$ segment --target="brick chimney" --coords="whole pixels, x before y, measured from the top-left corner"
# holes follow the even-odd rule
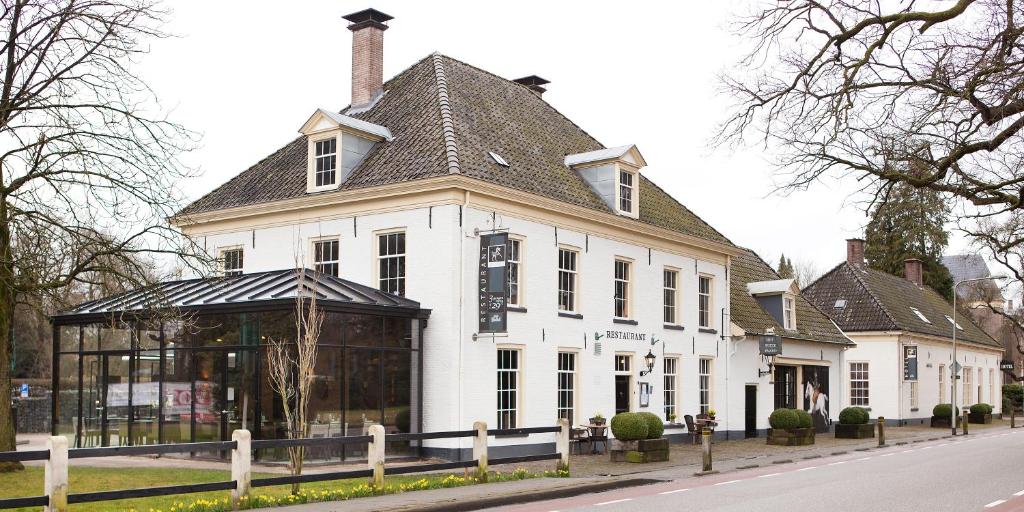
[[[905,259],[905,266],[904,277],[918,286],[923,286],[923,273],[922,260],[914,258]]]
[[[864,245],[865,243],[863,239],[856,238],[847,239],[847,263],[852,266],[858,268],[863,268],[865,259],[864,256]]]
[[[515,82],[528,88],[539,96],[541,96],[547,89],[543,86],[551,82],[547,80],[535,75],[528,76],[513,80]]]
[[[385,23],[394,17],[370,8],[342,17],[351,23],[347,28],[353,32],[352,53],[352,63],[351,106],[356,108],[368,105],[383,93],[383,33],[388,27]]]

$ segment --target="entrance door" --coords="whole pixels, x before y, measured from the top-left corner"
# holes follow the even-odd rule
[[[616,414],[624,412],[629,412],[630,408],[630,376],[626,375],[615,375],[615,410]]]
[[[757,385],[745,385],[745,438],[757,437]]]
[[[197,442],[230,440],[232,431],[241,428],[251,429],[254,421],[255,399],[251,394],[253,389],[255,351],[248,350],[226,349],[228,350],[207,350],[194,352],[192,388],[192,441]]]

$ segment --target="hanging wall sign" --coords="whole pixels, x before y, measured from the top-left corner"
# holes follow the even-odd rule
[[[1003,371],[1007,371],[1011,372],[1014,371],[1014,363],[1013,361],[1004,360],[1000,362],[1000,367]]]
[[[761,335],[759,344],[760,354],[766,356],[776,356],[782,354],[782,345],[781,338],[776,335]]]
[[[504,333],[507,329],[507,284],[508,274],[506,254],[508,239],[508,233],[481,234],[478,281],[479,299],[479,333]]]
[[[918,380],[918,346],[903,346],[904,356],[904,380],[910,381],[914,381]]]

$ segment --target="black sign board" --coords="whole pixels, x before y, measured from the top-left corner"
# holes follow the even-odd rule
[[[1012,361],[1005,360],[1001,361],[1000,366],[1001,370],[1012,372],[1015,368],[1014,367],[1014,362]]]
[[[760,354],[766,356],[776,356],[782,354],[782,345],[781,338],[776,335],[762,335],[760,338],[759,349],[760,347]]]
[[[904,380],[909,381],[914,381],[918,380],[918,346],[903,346],[904,358],[903,362],[904,370]]]
[[[508,272],[506,255],[508,240],[507,233],[481,234],[478,280],[479,300],[479,333],[504,333],[507,329],[507,298]]]

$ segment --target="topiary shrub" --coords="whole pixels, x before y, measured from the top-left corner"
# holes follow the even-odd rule
[[[625,412],[617,414],[610,420],[610,427],[613,434],[616,439],[623,441],[642,440],[647,438],[648,432],[648,425],[646,420],[641,416],[636,413]]]
[[[664,424],[658,416],[649,412],[635,413],[643,418],[647,425],[647,434],[646,439],[657,439],[661,438],[664,431]]]
[[[867,410],[861,407],[854,406],[843,409],[839,415],[839,424],[855,425],[866,424],[869,420],[869,414]]]
[[[813,425],[813,420],[811,416],[808,412],[801,409],[795,409],[798,419],[798,428],[811,428]]]
[[[938,417],[950,417],[951,413],[951,404],[946,403],[942,404],[937,404],[933,409],[933,416]],[[957,416],[960,416],[960,411],[959,406],[956,411]]]
[[[769,418],[769,425],[774,429],[786,430],[798,428],[800,421],[795,409],[781,408],[772,412]]]
[[[991,414],[994,408],[990,405],[985,403],[978,403],[970,407],[970,414],[980,415]]]

